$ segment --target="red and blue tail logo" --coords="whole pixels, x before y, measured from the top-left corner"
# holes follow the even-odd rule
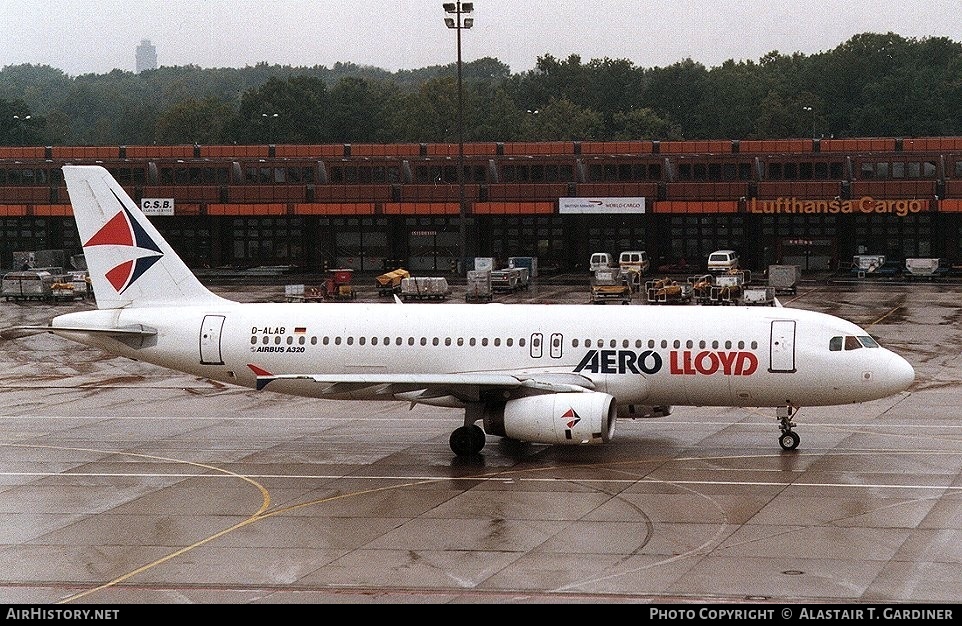
[[[133,248],[130,255],[134,257],[117,265],[106,272],[106,279],[120,295],[152,266],[164,256],[159,247],[134,218],[117,195],[111,191],[122,209],[83,245],[85,247],[105,245]]]

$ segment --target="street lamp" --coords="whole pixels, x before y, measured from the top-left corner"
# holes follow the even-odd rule
[[[458,112],[457,117],[458,145],[458,172],[457,176],[460,194],[459,217],[459,228],[460,266],[466,265],[465,261],[467,249],[465,188],[464,171],[463,107],[462,55],[461,44],[461,29],[469,29],[473,26],[474,18],[466,18],[462,19],[462,15],[473,12],[473,2],[459,2],[442,3],[445,12],[455,16],[445,18],[445,25],[450,29],[455,29],[457,34],[457,60]],[[461,274],[464,268],[463,268],[458,270]]]
[[[23,117],[17,115],[13,115],[13,119],[19,123],[21,140],[21,146],[25,145],[25,127],[26,121],[32,118],[31,114]]]
[[[803,110],[807,112],[811,112],[812,116],[812,136],[814,140],[816,138],[815,117],[815,113],[813,107],[809,106],[803,106]]]
[[[275,113],[271,114],[263,113],[261,115],[265,120],[268,126],[268,139],[269,141],[273,140],[274,131],[274,127],[279,114]]]

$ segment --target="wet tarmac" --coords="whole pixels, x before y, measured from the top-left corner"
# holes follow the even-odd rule
[[[407,404],[319,401],[234,388],[114,357],[47,335],[0,343],[0,596],[6,603],[487,603],[712,602],[955,603],[962,595],[962,380],[960,374],[962,285],[805,284],[784,302],[856,321],[915,365],[918,379],[909,392],[885,400],[835,408],[802,408],[796,419],[802,445],[793,452],[781,452],[773,410],[676,407],[671,417],[618,422],[611,444],[586,448],[512,444],[490,436],[480,460],[458,460],[447,441],[461,419],[459,411]],[[0,302],[0,326],[44,322],[55,314],[91,305]],[[588,302],[583,288],[538,285],[501,301]],[[247,301],[284,299],[283,288],[219,288],[221,295]]]

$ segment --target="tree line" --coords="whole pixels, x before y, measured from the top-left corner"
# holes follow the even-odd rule
[[[482,141],[771,139],[809,137],[962,136],[962,45],[947,38],[905,38],[893,33],[856,35],[832,50],[810,55],[770,53],[756,61],[729,61],[711,68],[687,58],[666,67],[643,68],[626,59],[541,56],[532,70],[516,73],[495,58],[486,57],[462,64],[463,126],[459,134],[457,64],[394,72],[347,63],[307,68],[261,64],[240,68],[163,67],[138,73],[119,70],[71,77],[49,65],[17,65],[0,68],[0,145],[104,145],[396,143]]]

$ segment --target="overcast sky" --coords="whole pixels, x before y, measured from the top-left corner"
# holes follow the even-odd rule
[[[155,0],[0,0],[0,67],[24,63],[54,66],[72,75],[135,69],[135,47],[146,38],[156,46],[159,66],[243,67],[261,62],[296,66],[331,65],[340,61],[380,67],[391,71],[451,63],[456,59],[456,32],[445,29],[441,0]],[[907,38],[945,37],[962,42],[962,13],[959,0],[850,0],[846,1],[782,0],[475,0],[474,28],[462,32],[462,52],[465,62],[485,56],[498,58],[516,73],[531,69],[539,56],[550,54],[560,59],[576,53],[586,62],[597,58],[627,59],[640,67],[662,67],[689,57],[711,68],[729,59],[756,60],[770,52],[811,54],[832,49],[856,34],[893,32]]]

